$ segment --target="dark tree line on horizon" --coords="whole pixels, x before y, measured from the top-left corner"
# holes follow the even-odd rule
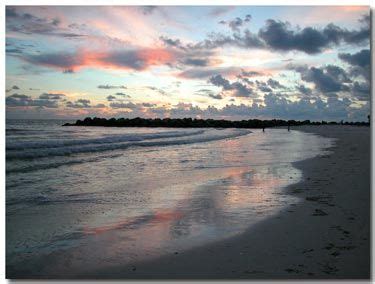
[[[142,118],[138,117],[130,119],[128,118],[110,118],[110,119],[94,117],[95,118],[87,117],[83,120],[78,120],[74,123],[67,123],[62,126],[92,126],[115,127],[160,127],[183,128],[210,128],[208,127],[217,128],[265,128],[281,126],[319,125],[344,125],[365,126],[369,126],[369,122],[356,122],[314,121],[306,120],[302,121],[290,120],[282,120],[278,119],[266,120],[253,119],[237,121],[208,119],[184,118],[166,118],[162,119],[158,118],[153,119],[151,118]]]

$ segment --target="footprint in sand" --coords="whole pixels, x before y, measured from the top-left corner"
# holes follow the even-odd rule
[[[327,216],[328,214],[324,211],[320,209],[315,209],[314,213],[311,215],[316,216]]]

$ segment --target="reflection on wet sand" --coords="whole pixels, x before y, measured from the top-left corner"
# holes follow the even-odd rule
[[[169,211],[162,212],[156,212],[155,214],[142,216],[135,218],[125,220],[95,228],[90,228],[88,227],[83,229],[84,234],[89,235],[93,234],[98,235],[109,231],[121,229],[122,230],[130,229],[134,230],[146,223],[158,223],[167,221],[173,219],[177,219],[181,217],[181,213],[177,212]]]
[[[123,264],[124,265],[134,263],[169,253],[177,253],[209,241],[232,236],[241,232],[249,226],[267,216],[277,208],[281,208],[290,201],[290,197],[281,198],[274,194],[280,187],[287,183],[281,176],[285,170],[285,166],[271,172],[263,166],[254,170],[239,168],[227,168],[228,177],[218,180],[213,180],[199,186],[183,199],[179,201],[175,208],[160,208],[152,213],[134,218],[125,218],[120,221],[96,227],[84,227],[85,240],[80,246],[64,251],[58,259],[64,260],[70,259],[68,267],[59,261],[49,266],[48,270],[61,273],[82,273],[83,268],[87,271],[94,270],[100,267]]]

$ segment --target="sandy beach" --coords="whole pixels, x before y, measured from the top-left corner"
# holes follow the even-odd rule
[[[281,194],[299,196],[303,202],[293,204],[279,214],[259,223],[240,235],[229,239],[183,252],[177,251],[159,259],[104,271],[96,271],[97,275],[85,275],[90,278],[97,276],[101,278],[168,279],[339,279],[369,279],[370,273],[370,127],[337,126],[304,126],[293,129],[337,139],[335,145],[330,149],[331,153],[295,163],[294,166],[303,171],[302,181],[287,188]]]

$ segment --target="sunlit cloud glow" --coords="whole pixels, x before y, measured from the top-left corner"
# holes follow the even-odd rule
[[[355,120],[365,120],[370,109],[370,10],[365,6],[292,7],[220,6],[185,7],[181,6],[104,6],[100,7],[62,6],[7,6],[6,11],[6,94],[7,114],[8,118],[82,118],[82,116],[124,117],[190,117],[240,119],[259,118]]]

